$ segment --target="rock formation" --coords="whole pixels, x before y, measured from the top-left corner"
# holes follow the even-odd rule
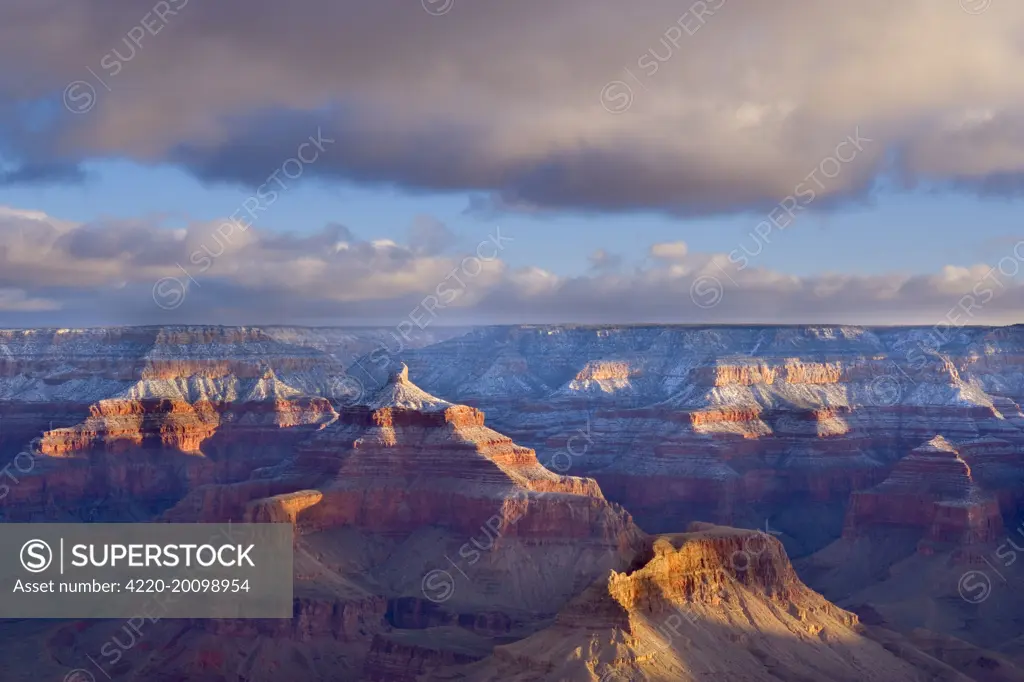
[[[628,573],[615,573],[593,585],[563,610],[552,626],[524,640],[495,648],[493,656],[481,662],[440,671],[427,679],[451,679],[457,670],[464,680],[489,680],[570,682],[671,681],[716,679],[783,680],[966,680],[938,661],[920,655],[913,665],[864,636],[856,616],[830,604],[799,581],[779,543],[767,535],[697,523],[686,533],[656,539],[644,565]]]
[[[323,500],[299,513],[297,524],[305,531],[349,524],[371,532],[397,534],[410,533],[424,525],[443,524],[457,532],[471,534],[482,529],[492,516],[500,516],[495,533],[520,537],[535,535],[588,538],[597,531],[613,546],[620,542],[629,543],[627,517],[607,504],[595,481],[555,474],[541,466],[532,450],[515,445],[510,439],[484,426],[484,413],[470,407],[450,404],[426,393],[410,382],[404,364],[365,407],[342,411],[338,422],[363,425],[365,430],[343,454],[335,478],[322,488]]]
[[[256,471],[248,481],[197,488],[165,516],[170,520],[224,520],[218,514],[250,521],[292,523],[297,530],[296,596],[304,611],[323,625],[320,637],[333,637],[336,615],[354,610],[364,615],[362,632],[371,637],[364,670],[367,679],[400,679],[432,666],[480,659],[499,641],[535,631],[584,585],[609,571],[627,568],[648,542],[625,511],[606,500],[594,480],[554,474],[539,464],[535,452],[486,427],[482,411],[431,396],[411,382],[403,366],[365,404],[341,408],[335,420],[313,436],[280,464]],[[215,634],[252,633],[252,624],[222,625]],[[381,596],[387,609],[364,610],[372,594]]]
[[[13,423],[21,437],[17,482],[0,503],[9,518],[52,518],[55,507],[62,515],[93,520],[143,519],[173,503],[203,483],[247,479],[254,468],[278,463],[294,445],[335,416],[330,389],[344,371],[310,348],[282,346],[254,328],[171,327],[105,330],[4,333],[0,391],[8,393],[0,428]],[[67,396],[62,409],[50,412],[49,404]]]
[[[856,651],[871,651],[874,637],[805,594],[785,563],[759,564],[750,575],[728,572],[756,553],[723,530],[664,538],[656,551],[642,531],[673,532],[695,519],[770,529],[787,544],[804,579],[832,599],[896,631],[929,630],[919,641],[964,640],[975,672],[987,665],[983,648],[1019,641],[1017,590],[975,604],[957,588],[966,572],[986,572],[994,590],[1014,580],[1020,533],[1001,534],[1024,502],[1024,327],[974,328],[518,326],[420,334],[410,342],[387,330],[196,327],[0,331],[0,454],[12,462],[0,505],[5,520],[244,520],[288,523],[296,527],[296,617],[290,621],[166,623],[158,655],[133,649],[132,674],[197,679],[410,679],[444,669],[558,678],[659,679],[699,672],[713,641],[723,641],[734,673],[756,679],[766,670],[816,680],[845,665],[875,672],[874,664],[801,629],[851,633]],[[690,636],[683,654],[663,627],[640,616],[682,607],[700,610],[707,628]],[[937,679],[955,679],[919,650],[913,661]],[[638,643],[669,639],[666,651],[634,656]],[[728,599],[690,578],[666,579],[666,565],[682,576],[702,575]],[[900,677],[903,663],[886,660],[880,670]],[[753,629],[786,633],[780,644]],[[730,609],[740,603],[757,607],[744,617]],[[546,646],[538,631],[558,636]],[[979,582],[964,587],[974,599]]]
[[[878,486],[852,495],[844,536],[854,537],[870,526],[898,526],[919,528],[924,531],[923,542],[929,547],[935,544],[972,545],[992,542],[1003,534],[1003,523],[996,497],[982,489],[973,478],[971,468],[952,444],[942,436],[936,436],[897,463],[889,477]]]
[[[712,520],[761,526],[769,516],[799,555],[820,548],[840,535],[850,493],[879,485],[908,451],[940,433],[957,442],[995,437],[1008,443],[1006,459],[1019,468],[1024,450],[1024,425],[1019,406],[1024,397],[1024,328],[935,330],[927,328],[797,327],[523,327],[484,329],[402,355],[426,387],[451,399],[464,399],[492,414],[497,427],[525,445],[550,454],[541,461],[556,471],[594,477],[609,498],[626,506],[646,531],[671,531],[680,520]],[[1007,511],[1024,499],[1024,485],[1004,486],[999,498]],[[384,367],[365,357],[350,368],[384,379]]]

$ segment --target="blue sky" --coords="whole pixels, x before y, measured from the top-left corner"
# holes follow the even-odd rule
[[[417,215],[429,215],[441,221],[458,234],[471,240],[498,223],[521,242],[505,256],[515,266],[535,265],[565,276],[582,275],[589,269],[588,255],[599,248],[623,256],[627,263],[643,263],[651,243],[684,241],[696,252],[728,252],[744,246],[752,252],[763,245],[757,264],[801,276],[835,271],[864,274],[892,272],[926,274],[947,265],[970,265],[1003,255],[1009,239],[1022,232],[1020,202],[1002,198],[981,198],[963,193],[888,191],[842,207],[805,214],[784,230],[774,231],[762,240],[752,232],[765,213],[752,211],[732,215],[690,218],[643,212],[603,215],[566,211],[538,216],[527,213],[480,215],[469,211],[471,193],[413,193],[394,188],[356,186],[349,183],[327,183],[314,179],[295,184],[256,224],[271,231],[310,233],[331,222],[339,222],[366,239],[389,238],[401,242]],[[87,180],[78,184],[0,188],[0,204],[43,211],[58,218],[82,223],[150,216],[171,228],[191,221],[214,221],[234,211],[253,192],[244,186],[229,183],[207,184],[172,166],[146,166],[126,161],[86,163]]]

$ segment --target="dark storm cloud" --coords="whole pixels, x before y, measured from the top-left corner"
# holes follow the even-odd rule
[[[76,164],[46,163],[24,163],[10,170],[0,172],[0,187],[5,186],[51,184],[77,184],[85,181],[86,173]]]
[[[0,154],[25,164],[14,180],[54,178],[42,170],[102,156],[178,164],[203,179],[258,185],[319,128],[338,142],[308,172],[325,180],[387,185],[415,191],[472,191],[490,209],[613,211],[648,208],[688,216],[775,205],[835,153],[836,146],[856,130],[874,141],[816,189],[820,205],[861,197],[890,172],[908,184],[949,184],[983,193],[1018,194],[1024,162],[1019,123],[1024,115],[1024,73],[1007,65],[1022,63],[1024,5],[994,2],[983,14],[970,15],[955,1],[916,0],[830,3],[711,0],[692,4],[657,0],[628,6],[614,0],[458,2],[440,17],[407,0],[302,0],[292,3],[96,0],[5,0],[0,18]],[[63,101],[69,109],[43,118],[24,104]]]

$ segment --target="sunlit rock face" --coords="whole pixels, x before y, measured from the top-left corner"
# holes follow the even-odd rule
[[[490,657],[476,663],[445,666],[423,679],[508,680],[516,682],[580,682],[598,680],[666,680],[739,679],[755,681],[821,679],[840,680],[921,680],[925,670],[865,637],[855,615],[834,606],[800,582],[779,542],[762,534],[697,523],[686,532],[658,538],[633,570],[615,573],[595,583],[565,607],[550,627],[518,642],[496,647]],[[956,675],[936,662],[931,671]]]

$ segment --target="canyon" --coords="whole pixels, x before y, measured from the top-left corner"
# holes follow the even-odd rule
[[[295,617],[290,621],[166,621],[155,625],[151,638],[175,645],[130,652],[117,679],[275,680],[285,672],[309,680],[521,679],[593,681],[695,679],[712,673],[747,679],[854,679],[960,679],[1022,679],[1016,559],[1024,472],[1024,328],[579,326],[552,325],[423,330],[408,337],[388,329],[157,327],[69,330],[0,330],[0,454],[9,463],[0,512],[4,521],[254,521],[292,524],[295,530]],[[34,640],[57,670],[70,667],[65,651],[87,650],[117,623],[42,629]],[[988,576],[985,598],[963,576]]]

